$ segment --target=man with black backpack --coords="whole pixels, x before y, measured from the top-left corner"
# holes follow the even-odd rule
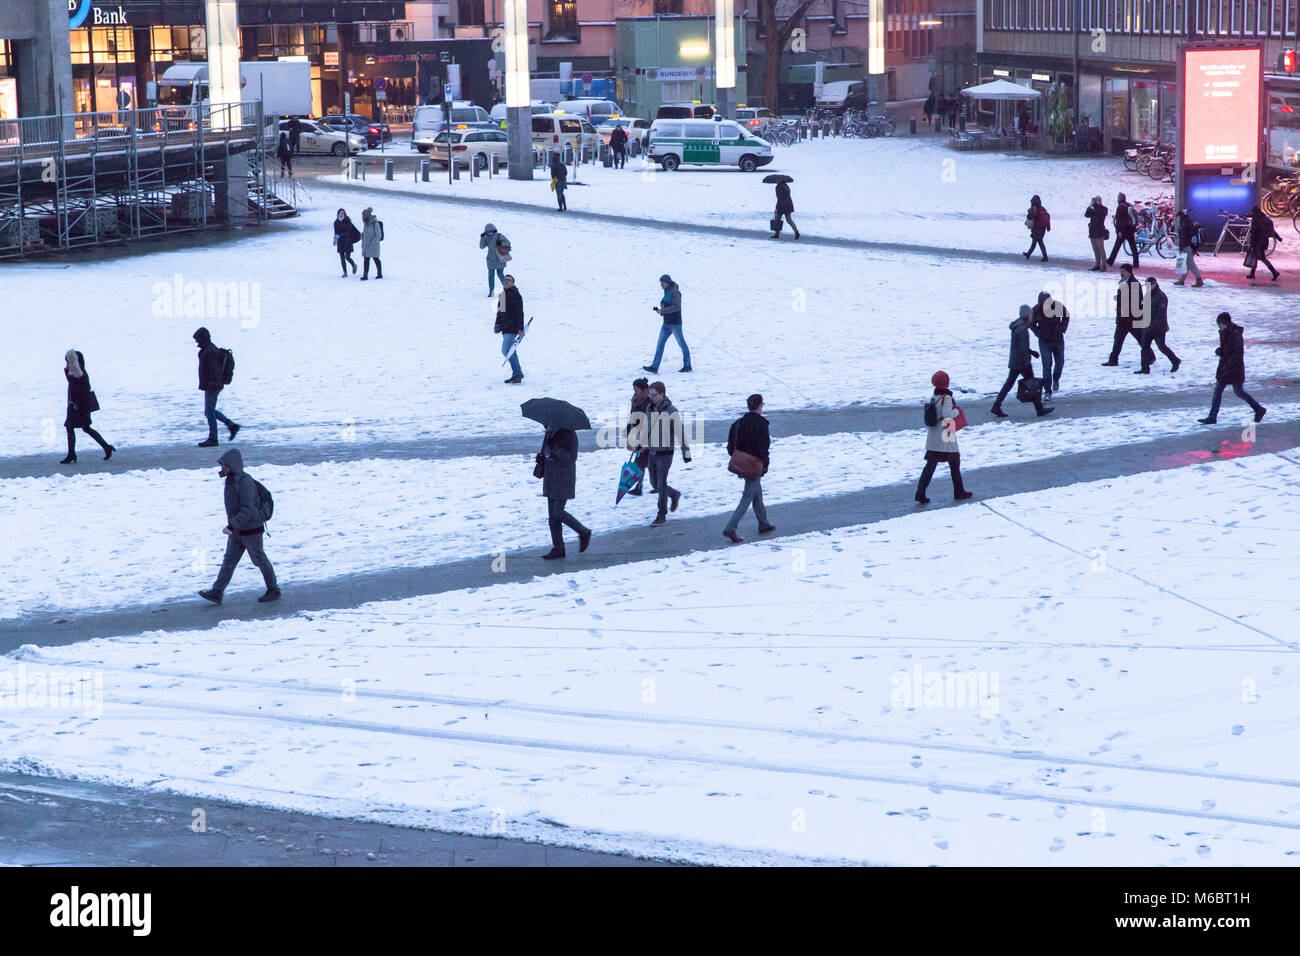
[[[274,570],[264,551],[263,542],[266,521],[272,516],[274,505],[271,495],[263,486],[244,471],[241,452],[232,448],[219,458],[219,475],[225,478],[224,503],[228,519],[224,532],[228,536],[224,558],[218,575],[211,589],[198,592],[199,596],[215,604],[221,605],[223,595],[243,554],[247,552],[252,562],[262,573],[267,591],[257,600],[261,603],[273,602],[281,597]]]
[[[230,440],[234,439],[241,426],[227,418],[216,406],[219,392],[233,380],[234,362],[233,353],[228,349],[219,348],[212,343],[209,330],[201,326],[192,336],[198,346],[199,387],[204,393],[204,412],[209,428],[208,439],[199,443],[199,447],[214,447],[219,445],[217,437],[217,420],[227,425]]]
[[[1137,220],[1132,206],[1128,202],[1124,193],[1117,193],[1117,205],[1113,215],[1113,221],[1116,232],[1116,239],[1107,260],[1107,265],[1114,265],[1117,255],[1124,244],[1128,244],[1133,258],[1132,267],[1136,269],[1139,265],[1139,254],[1136,242]]]

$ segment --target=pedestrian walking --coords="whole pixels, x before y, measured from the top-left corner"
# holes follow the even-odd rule
[[[1192,273],[1195,277],[1194,287],[1203,287],[1203,280],[1196,262],[1196,254],[1199,249],[1200,227],[1191,217],[1189,210],[1183,209],[1177,215],[1177,236],[1180,254],[1184,263],[1184,270],[1174,284],[1180,286],[1185,284],[1186,273]]]
[[[689,463],[692,459],[680,413],[666,395],[666,387],[663,382],[657,381],[649,385],[650,410],[647,443],[649,453],[648,466],[652,488],[658,495],[658,514],[652,525],[661,526],[666,523],[668,510],[676,511],[682,494],[667,483],[675,448],[680,445],[684,462]]]
[[[1050,230],[1050,216],[1043,205],[1039,196],[1034,194],[1031,199],[1025,222],[1031,236],[1031,244],[1028,251],[1022,253],[1028,261],[1036,246],[1041,252],[1041,261],[1047,262],[1048,258],[1045,246],[1043,242],[1045,233]]]
[[[935,112],[936,104],[936,99],[935,95],[932,91],[925,101],[923,107],[923,113],[926,125],[930,127]]]
[[[1139,265],[1139,255],[1136,242],[1137,216],[1132,207],[1128,202],[1123,192],[1117,194],[1117,204],[1113,217],[1116,234],[1115,242],[1107,259],[1108,265],[1113,265],[1121,247],[1127,243],[1130,248],[1133,261],[1131,266],[1136,269]]]
[[[1010,323],[1010,351],[1008,364],[1009,374],[999,392],[991,409],[992,414],[998,417],[1009,417],[1002,409],[1002,402],[1018,379],[1023,378],[1027,381],[1028,394],[1039,417],[1051,414],[1055,409],[1043,406],[1042,391],[1033,372],[1031,358],[1040,356],[1029,347],[1029,325],[1032,315],[1032,308],[1026,304],[1020,306],[1018,317]]]
[[[960,455],[956,436],[957,424],[964,421],[964,417],[951,392],[949,375],[941,370],[933,374],[931,381],[934,390],[929,402],[933,408],[926,415],[927,434],[925,452],[925,462],[914,496],[918,504],[930,504],[926,491],[939,463],[943,462],[948,464],[952,481],[955,500],[971,499],[973,493],[965,489],[960,471]]]
[[[276,153],[280,167],[280,177],[286,176],[286,171],[289,176],[293,176],[292,163],[292,152],[288,135],[282,132],[280,134]]]
[[[578,456],[579,444],[576,431],[560,428],[546,431],[542,449],[537,454],[535,476],[540,469],[543,485],[542,492],[548,503],[548,522],[553,548],[542,557],[548,560],[564,558],[566,554],[562,526],[567,526],[578,535],[580,553],[587,550],[592,533],[566,510],[566,503],[576,497],[576,461]]]
[[[628,422],[625,428],[626,443],[629,450],[637,453],[636,463],[643,473],[627,493],[638,497],[643,494],[644,472],[648,465],[649,454],[648,447],[650,405],[649,384],[647,378],[641,377],[634,380]]]
[[[1106,272],[1108,264],[1105,249],[1105,242],[1109,235],[1109,231],[1105,225],[1108,212],[1099,195],[1093,197],[1089,206],[1085,211],[1084,215],[1088,222],[1088,235],[1095,259],[1095,265],[1089,271]]]
[[[289,123],[289,143],[292,155],[296,156],[300,154],[300,138],[304,125],[297,117],[293,117]]]
[[[1127,337],[1131,335],[1141,348],[1142,338],[1140,330],[1146,326],[1135,326],[1135,322],[1140,322],[1145,314],[1145,307],[1142,287],[1133,276],[1133,268],[1125,262],[1120,267],[1120,278],[1115,296],[1116,308],[1112,349],[1108,360],[1102,363],[1103,366],[1118,366],[1118,360]]]
[[[1171,374],[1176,373],[1181,363],[1179,358],[1167,345],[1165,339],[1169,329],[1167,312],[1168,308],[1168,299],[1155,278],[1149,275],[1146,280],[1146,308],[1145,313],[1149,318],[1149,324],[1142,330],[1141,368],[1134,374],[1149,374],[1155,359],[1153,344],[1171,361]]]
[[[784,181],[780,181],[775,184],[776,203],[773,221],[777,227],[770,238],[778,240],[780,233],[780,220],[784,217],[785,222],[789,224],[794,233],[794,237],[797,241],[800,237],[799,231],[792,218],[794,208],[789,183]]]
[[[252,563],[261,571],[266,589],[258,603],[274,602],[281,597],[274,569],[264,550],[265,522],[269,519],[271,507],[269,495],[264,495],[265,489],[245,472],[240,450],[232,448],[219,457],[219,475],[224,478],[224,505],[228,521],[223,531],[227,536],[226,549],[218,575],[210,589],[198,591],[199,596],[217,605],[222,603],[224,593],[242,556],[247,552]]]
[[[524,312],[521,294],[515,285],[515,281],[513,275],[504,275],[502,282],[502,290],[498,298],[497,317],[494,330],[502,335],[501,351],[504,356],[509,358],[512,375],[503,383],[516,384],[521,383],[524,377],[516,348],[512,354],[511,349],[517,342],[524,332]]]
[[[762,414],[764,403],[762,395],[755,392],[747,398],[747,413],[733,422],[729,430],[727,450],[731,460],[728,468],[744,480],[740,502],[732,513],[722,533],[734,543],[742,543],[744,539],[737,534],[738,524],[752,505],[758,525],[758,534],[766,534],[775,530],[775,526],[769,523],[762,495],[761,478],[767,474],[770,463],[770,423]],[[761,465],[761,471],[754,473]]]
[[[334,225],[334,242],[339,259],[343,278],[348,276],[347,268],[349,264],[354,275],[357,270],[357,266],[351,254],[357,242],[361,240],[361,234],[347,215],[345,209],[339,208]]]
[[[612,154],[614,169],[623,168],[626,162],[628,135],[623,126],[617,125],[611,134],[609,143]]]
[[[59,464],[73,464],[77,463],[75,430],[80,429],[96,441],[104,451],[104,459],[109,460],[116,449],[104,440],[100,433],[92,427],[92,412],[98,410],[99,405],[90,383],[83,354],[75,349],[65,352],[65,365],[64,372],[67,385],[67,402],[64,426],[67,438],[67,455]]]
[[[488,273],[489,289],[488,294],[490,298],[494,293],[496,280],[501,279],[504,285],[504,267],[511,258],[511,246],[507,237],[498,231],[494,224],[487,223],[480,235],[479,249],[486,249],[486,262]]]
[[[192,334],[198,348],[198,366],[199,388],[204,394],[204,412],[208,425],[208,437],[198,447],[216,447],[219,443],[217,437],[217,422],[221,421],[227,426],[230,440],[234,440],[241,426],[227,418],[217,407],[218,396],[225,386],[232,382],[234,366],[233,354],[227,349],[219,348],[212,342],[209,330],[202,326]]]
[[[567,203],[565,197],[565,191],[567,184],[567,169],[558,152],[552,152],[549,168],[552,176],[552,181],[551,185],[556,194],[558,212],[567,210]]]
[[[1247,277],[1254,279],[1257,266],[1260,261],[1267,266],[1271,273],[1271,280],[1276,281],[1280,273],[1276,270],[1267,257],[1269,240],[1275,238],[1279,243],[1283,240],[1276,232],[1273,221],[1263,212],[1260,206],[1256,205],[1251,210],[1249,227],[1246,244],[1248,249],[1245,263],[1249,270]]]
[[[1064,336],[1068,328],[1070,317],[1066,307],[1044,290],[1039,295],[1037,305],[1033,308],[1029,329],[1036,335],[1041,352],[1044,398],[1049,401],[1055,392],[1059,391],[1060,377],[1065,361]]]
[[[381,243],[384,238],[384,230],[383,223],[375,217],[371,207],[367,207],[362,213],[363,225],[361,236],[361,250],[363,258],[362,281],[367,281],[371,259],[375,262],[376,279],[382,279],[382,264],[380,256]]]
[[[1219,329],[1220,345],[1216,350],[1219,360],[1216,372],[1216,383],[1211,407],[1208,417],[1197,420],[1203,424],[1216,424],[1224,390],[1230,386],[1235,394],[1252,408],[1255,422],[1260,422],[1268,411],[1243,389],[1245,377],[1244,370],[1244,349],[1243,328],[1233,322],[1229,312],[1221,312],[1216,320]]]
[[[692,371],[690,352],[683,334],[681,302],[681,292],[677,283],[667,274],[662,274],[659,280],[663,293],[660,305],[653,307],[653,311],[661,315],[663,320],[654,357],[651,364],[642,367],[645,372],[658,373],[666,342],[670,336],[675,338],[681,350],[683,358],[683,366],[679,371],[685,374]]]

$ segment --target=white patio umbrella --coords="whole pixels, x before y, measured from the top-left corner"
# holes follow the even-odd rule
[[[1003,79],[997,79],[990,82],[967,88],[961,91],[963,95],[976,99],[991,100],[1000,102],[1034,100],[1041,96],[1040,92],[1031,88]],[[1001,111],[999,107],[999,120],[1001,120]]]

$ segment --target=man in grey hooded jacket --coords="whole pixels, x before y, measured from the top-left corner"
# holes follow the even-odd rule
[[[238,449],[231,448],[219,458],[219,474],[225,478],[224,502],[228,523],[223,532],[228,536],[226,550],[219,573],[211,589],[198,592],[200,596],[215,604],[221,604],[224,591],[230,582],[235,569],[246,550],[253,563],[262,573],[267,590],[258,600],[262,603],[278,600],[281,596],[274,570],[263,548],[264,521],[259,505],[259,496],[257,486],[252,477],[244,471],[242,456]]]

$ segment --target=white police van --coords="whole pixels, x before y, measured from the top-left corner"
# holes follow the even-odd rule
[[[648,157],[669,172],[683,164],[735,166],[748,173],[773,161],[771,145],[734,121],[716,119],[656,119],[650,126]]]

